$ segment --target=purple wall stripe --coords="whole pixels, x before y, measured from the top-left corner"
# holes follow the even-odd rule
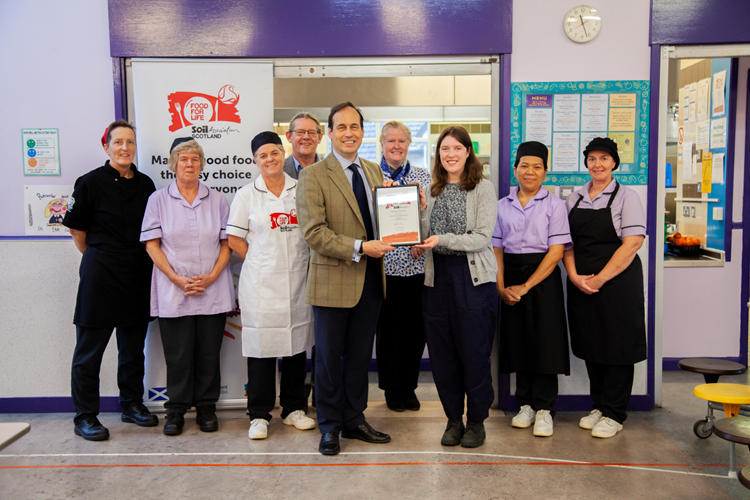
[[[707,44],[746,43],[750,38],[748,23],[750,19],[750,3],[746,0],[652,0],[651,13],[651,45]],[[652,84],[652,89],[658,88]]]
[[[73,403],[71,397],[30,397],[8,398],[0,398],[0,413],[74,413]],[[119,398],[114,396],[100,398],[100,412],[122,412],[119,403]]]
[[[744,166],[743,204],[742,213],[742,251],[741,274],[740,312],[739,350],[740,362],[747,367],[748,359],[748,315],[747,304],[750,300],[750,174],[750,143],[747,132],[750,128],[750,84],[747,88],[746,108]],[[747,76],[750,77],[750,69]]]
[[[735,141],[738,75],[738,58],[732,58],[731,63],[729,89],[728,128],[726,158],[725,215],[725,233],[724,240],[725,258],[726,262],[731,262],[732,251],[733,205]]]
[[[491,54],[512,52],[512,0],[405,0],[401,2],[374,2],[370,0],[328,0],[313,2],[302,0],[287,0],[283,2],[249,2],[245,0],[223,0],[219,3],[202,0],[109,0],[110,48],[113,57],[301,57]]]

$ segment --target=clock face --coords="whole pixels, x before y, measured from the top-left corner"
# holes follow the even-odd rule
[[[601,32],[601,19],[597,10],[587,5],[580,5],[570,10],[565,16],[563,25],[565,33],[572,41],[579,43],[584,43],[592,40]]]

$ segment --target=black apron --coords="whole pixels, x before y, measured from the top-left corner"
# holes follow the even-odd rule
[[[543,374],[570,374],[569,349],[562,280],[559,266],[555,266],[553,272],[544,280],[535,286],[512,307],[501,301],[500,366],[500,373],[527,372]],[[506,287],[523,284],[536,270],[547,253],[512,254],[504,253],[504,282]]]
[[[567,283],[567,304],[572,350],[575,356],[584,360],[602,364],[621,365],[631,365],[646,359],[646,340],[643,273],[640,258],[636,255],[628,268],[602,286],[598,293],[590,295],[584,294],[568,278]],[[581,196],[568,215],[574,248],[576,270],[579,275],[598,274],[606,265],[622,243],[615,230],[612,219],[611,206],[620,187],[618,182],[605,209],[580,209]]]

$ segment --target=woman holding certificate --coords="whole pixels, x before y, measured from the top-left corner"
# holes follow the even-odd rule
[[[621,431],[632,390],[635,363],[646,359],[644,286],[641,262],[636,253],[642,245],[646,234],[646,219],[638,194],[613,179],[612,172],[618,168],[620,162],[616,143],[608,138],[594,138],[583,152],[591,180],[566,199],[573,245],[567,245],[562,258],[568,274],[567,303],[572,352],[585,361],[590,381],[590,391],[594,408],[589,415],[580,419],[580,427],[592,430],[592,437],[611,438]]]
[[[419,370],[425,343],[424,328],[422,316],[422,289],[424,285],[424,257],[408,247],[402,245],[384,256],[386,278],[387,298],[383,300],[377,328],[376,347],[379,386],[385,393],[387,408],[400,413],[406,409],[415,411],[420,409],[420,404],[415,392],[418,385]],[[390,180],[402,185],[418,184],[424,192],[432,184],[428,170],[411,167],[407,158],[411,137],[411,130],[401,122],[391,121],[383,126],[380,139],[383,156],[380,165],[386,181]]]
[[[433,183],[421,201],[421,221],[424,244],[415,246],[425,251],[425,285],[422,298],[425,330],[435,382],[448,422],[440,444],[447,446],[479,447],[485,438],[484,422],[493,399],[490,366],[491,349],[496,327],[498,302],[496,287],[497,264],[490,244],[497,214],[497,200],[493,184],[484,178],[469,135],[462,126],[450,126],[443,131],[437,140],[437,152],[432,173]],[[467,425],[463,423],[464,403],[467,399]]]
[[[531,141],[518,146],[514,171],[519,186],[498,202],[498,214],[492,241],[498,266],[497,291],[501,298],[500,373],[516,373],[516,397],[521,405],[520,412],[512,420],[513,427],[527,428],[534,424],[533,435],[543,437],[553,434],[553,406],[558,394],[558,374],[570,375],[567,329],[561,273],[558,264],[563,255],[564,245],[572,241],[564,202],[543,187],[547,170],[548,148],[542,143]]]

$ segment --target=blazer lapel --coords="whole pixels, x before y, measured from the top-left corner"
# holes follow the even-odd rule
[[[364,226],[364,222],[360,213],[359,207],[351,186],[341,165],[333,154],[332,152],[326,159],[327,166],[331,180],[340,190],[344,198],[348,203],[360,222]]]

